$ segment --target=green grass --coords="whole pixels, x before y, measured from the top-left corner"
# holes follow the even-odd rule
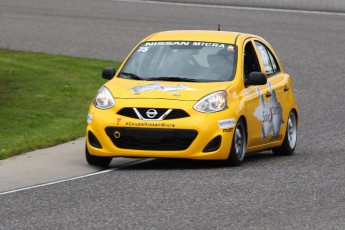
[[[86,120],[88,108],[98,90],[105,80],[101,78],[101,74],[103,67],[108,66],[118,67],[120,63],[114,62],[36,53],[11,51],[0,49],[0,159],[4,159],[28,151],[47,147],[75,139],[85,135]]]

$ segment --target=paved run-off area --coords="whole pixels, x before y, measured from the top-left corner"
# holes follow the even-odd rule
[[[30,152],[4,160],[0,160],[0,193],[44,184],[73,178],[95,173],[105,168],[95,167],[88,165],[85,159],[83,150],[85,145],[85,138],[80,138],[80,139],[63,144],[58,145],[53,147]],[[116,158],[110,164],[109,168],[115,169],[135,160],[137,159],[121,158]]]

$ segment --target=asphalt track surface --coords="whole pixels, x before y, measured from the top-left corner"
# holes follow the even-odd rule
[[[48,2],[43,0],[0,0],[0,47],[105,59],[122,60],[135,44],[142,38],[156,31],[178,29],[216,29],[219,22],[223,30],[241,31],[260,35],[267,39],[276,50],[287,72],[293,77],[295,94],[299,105],[299,138],[296,154],[290,157],[277,157],[267,152],[248,156],[241,167],[229,168],[221,162],[151,159],[125,167],[111,168],[103,173],[92,176],[0,195],[0,229],[71,229],[75,228],[124,229],[345,229],[345,121],[344,90],[345,16],[341,14],[329,14],[256,10],[221,7],[209,7],[122,2],[107,0],[65,0]],[[79,155],[83,158],[83,148]]]

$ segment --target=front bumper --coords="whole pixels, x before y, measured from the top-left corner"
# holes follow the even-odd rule
[[[143,157],[166,158],[212,159],[217,160],[227,159],[230,151],[234,129],[231,125],[229,126],[220,125],[219,121],[232,119],[237,120],[229,109],[219,112],[207,114],[198,112],[192,109],[195,102],[175,101],[173,104],[175,108],[183,109],[189,116],[187,117],[157,121],[155,120],[142,120],[118,114],[120,110],[125,106],[120,104],[125,102],[121,100],[117,100],[117,106],[111,109],[105,110],[98,109],[91,105],[89,112],[87,130],[86,128],[87,146],[90,154],[100,156],[123,157]],[[167,105],[166,100],[141,100],[139,101],[131,101],[131,106],[137,108],[142,108],[148,105],[152,108],[162,108],[162,105]]]

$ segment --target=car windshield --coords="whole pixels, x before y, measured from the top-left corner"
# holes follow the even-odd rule
[[[152,80],[194,82],[227,81],[232,80],[235,73],[237,45],[210,42],[190,41],[158,41],[156,42],[145,42],[139,45],[137,49],[133,52],[125,64],[118,77],[122,78],[140,80]]]

